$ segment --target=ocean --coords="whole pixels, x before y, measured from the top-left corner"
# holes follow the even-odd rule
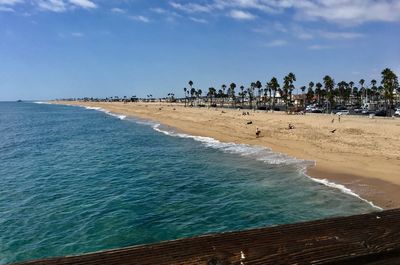
[[[113,114],[100,109],[45,104],[3,102],[0,106],[0,264],[4,264],[48,257],[72,255],[226,231],[232,231],[332,217],[365,213],[380,210],[344,187],[324,180],[314,180],[305,174],[305,167],[315,162],[299,160],[261,147],[219,142],[211,138],[186,135],[155,123]]]

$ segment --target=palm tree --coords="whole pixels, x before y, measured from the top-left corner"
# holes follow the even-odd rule
[[[326,75],[323,79],[324,86],[328,97],[329,107],[328,109],[330,113],[330,109],[331,110],[334,103],[334,94],[333,90],[335,86],[334,78],[333,80],[330,76]]]
[[[191,99],[191,104],[193,107],[193,103],[195,98],[196,92],[197,92],[195,88],[192,87],[190,91]]]
[[[314,84],[313,82],[310,82],[306,96],[306,98],[307,104],[311,103],[311,102],[313,99],[315,94],[313,90]]]
[[[356,104],[358,105],[362,104],[360,102],[360,95],[358,87],[353,87],[352,92],[353,98],[357,99],[356,100]]]
[[[235,104],[235,91],[236,85],[235,83],[231,83],[229,88],[229,92],[228,94],[230,95],[228,95],[232,100],[233,101],[232,104]]]
[[[359,83],[360,85],[360,92],[364,94],[365,95],[364,100],[364,104],[367,103],[367,98],[366,91],[364,87],[365,80],[364,79],[360,79]]]
[[[322,85],[319,81],[316,85],[315,93],[317,96],[318,100],[318,104],[320,107],[321,103],[321,99],[323,95],[322,90]]]
[[[353,105],[352,97],[353,93],[354,82],[352,81],[351,80],[348,84],[350,89],[350,96],[349,94],[350,101],[350,105]]]
[[[245,94],[244,91],[244,87],[242,84],[240,87],[241,93],[240,91],[240,95],[242,99],[241,104],[243,109],[244,102],[244,98]]]
[[[202,94],[202,90],[200,89],[199,88],[196,92],[197,102],[198,106],[200,102],[200,98]]]
[[[282,89],[280,90],[281,98],[284,100],[286,108],[286,112],[288,109],[288,98],[290,87],[290,78],[289,76],[285,76],[284,79],[284,81]]]
[[[382,78],[382,79],[381,83],[383,87],[384,95],[386,101],[389,101],[389,107],[387,104],[386,110],[389,115],[388,110],[393,108],[394,95],[393,92],[399,88],[398,78],[394,72],[391,69],[387,68],[381,72]]]
[[[341,100],[341,104],[343,105],[345,100],[345,95],[347,87],[348,89],[348,84],[344,81],[342,81],[337,84],[338,85],[338,89],[339,99]]]
[[[303,106],[302,106],[304,109],[305,105],[305,92],[304,94],[306,87],[307,86],[303,86],[300,88],[302,92]]]
[[[293,73],[289,73],[288,75],[284,77],[284,83],[282,93],[282,95],[281,95],[284,100],[286,104],[286,109],[288,109],[288,105],[292,105],[292,93],[294,89],[294,85],[293,84],[295,80],[296,82],[296,77]]]
[[[223,91],[222,96],[222,108],[224,105],[224,100],[226,93],[225,95],[226,86],[224,83],[221,87],[222,89],[222,93]]]
[[[213,103],[212,100],[216,93],[216,89],[214,87],[210,87],[209,90],[208,95],[210,98],[210,107]]]
[[[187,96],[186,95],[187,89],[188,88],[184,87],[185,101],[185,106],[186,108],[186,104]]]
[[[193,103],[193,96],[195,93],[196,92],[194,88],[193,87],[193,82],[191,79],[188,83],[190,87],[191,101],[191,106]]]
[[[294,84],[295,80],[296,82],[296,78],[295,73],[294,75],[291,71],[288,75],[290,83],[289,90],[290,104],[292,101],[292,91],[295,89]]]
[[[257,100],[256,105],[258,105],[261,97],[261,93],[262,83],[260,81],[256,81],[255,84],[255,88],[257,88],[258,95],[258,99]]]
[[[272,103],[271,99],[272,95],[272,90],[270,86],[270,84],[268,81],[265,86],[264,92],[265,90],[264,96],[266,99],[267,93],[268,91],[268,95],[269,109],[271,109],[271,105]]]
[[[310,103],[314,96],[314,92],[313,90],[314,84],[314,82],[310,81],[312,82],[309,82],[308,89],[306,96],[306,99],[307,103]]]
[[[273,111],[275,107],[275,103],[276,93],[280,87],[280,86],[276,77],[272,77],[269,83],[268,84],[269,87],[273,93],[272,109]]]
[[[371,89],[373,93],[373,100],[376,101],[376,99],[378,92],[378,87],[376,86],[377,82],[375,79],[372,79],[371,82]]]

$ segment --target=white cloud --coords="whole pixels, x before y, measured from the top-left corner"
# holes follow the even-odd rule
[[[10,5],[10,6],[21,3],[25,2],[22,0],[0,0],[0,5]]]
[[[168,13],[167,12],[165,9],[157,7],[158,8],[153,8],[149,9],[152,10],[150,11],[160,14]]]
[[[149,23],[150,21],[150,19],[146,17],[141,15],[136,15],[138,16],[130,16],[129,18],[133,20],[145,23]]]
[[[331,49],[334,47],[326,45],[313,44],[315,45],[311,45],[307,48],[310,50],[322,50]]]
[[[288,44],[289,43],[285,40],[277,39],[279,40],[274,40],[264,45],[267,47],[279,47],[284,46]]]
[[[359,33],[355,32],[332,32],[320,31],[319,34],[320,36],[325,38],[328,39],[354,39],[364,37],[364,34]]]
[[[69,1],[61,0],[36,0],[31,3],[33,3],[41,10],[46,11],[59,12],[63,12],[76,8],[92,9],[97,7],[98,6],[91,1],[87,0],[67,0]]]
[[[400,20],[400,1],[396,0],[382,0],[378,1],[374,0],[339,0],[335,1],[331,0],[313,0],[313,5],[303,8],[297,7],[298,14],[301,19],[320,19],[340,24],[349,25],[355,25],[373,21],[382,21],[387,22]],[[311,0],[307,1],[311,3]]]
[[[121,13],[122,14],[127,12],[123,9],[119,8],[113,8],[112,7],[111,12],[116,13]]]
[[[209,3],[201,5],[193,3],[180,4],[175,2],[170,3],[173,7],[182,11],[191,12],[210,12],[216,10],[238,9],[239,10],[257,10],[262,12],[279,14],[286,10],[290,10],[294,12],[296,18],[300,20],[323,20],[334,23],[345,25],[358,25],[366,22],[379,21],[387,22],[396,21],[400,21],[400,0],[209,0]]]
[[[183,11],[189,13],[203,12],[207,13],[212,11],[212,6],[208,5],[201,5],[196,3],[192,3],[182,4],[174,2],[170,2],[170,5],[174,8],[178,10]]]
[[[291,34],[295,37],[302,40],[309,40],[314,38],[315,33],[302,27],[298,25],[292,25],[290,29]]]
[[[209,22],[207,20],[200,18],[190,17],[189,19],[195,22],[203,24],[207,24]]]
[[[240,10],[231,10],[228,15],[233,18],[237,20],[252,20],[256,18],[256,16],[248,12]]]
[[[213,7],[217,9],[237,8],[244,9],[256,9],[265,12],[270,13],[274,13],[279,12],[277,9],[272,6],[265,4],[264,1],[260,0],[214,0],[214,2]]]
[[[13,8],[8,7],[0,6],[0,12],[15,12]]]
[[[89,9],[97,8],[97,5],[92,2],[93,1],[85,0],[69,0],[70,3],[74,5],[82,8]]]
[[[58,12],[63,12],[67,10],[67,6],[64,2],[63,0],[38,0],[37,3],[39,9],[47,11]]]
[[[83,33],[79,32],[75,32],[71,33],[71,35],[72,37],[81,38],[85,36]]]
[[[279,22],[268,22],[261,27],[253,29],[254,32],[259,33],[270,35],[276,34],[283,35],[291,37],[302,40],[309,40],[317,38],[322,39],[341,41],[346,40],[350,40],[357,39],[365,37],[365,34],[359,32],[351,31],[325,31],[314,28],[308,28],[301,26],[297,24],[289,23],[289,25],[285,25]]]

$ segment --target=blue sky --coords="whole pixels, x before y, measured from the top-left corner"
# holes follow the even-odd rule
[[[205,91],[211,86],[218,88],[223,84],[235,83],[247,87],[251,82],[259,80],[264,83],[275,75],[280,82],[288,72],[294,72],[297,77],[296,88],[305,85],[310,81],[319,82],[327,73],[337,81],[357,81],[363,78],[368,82],[373,78],[380,80],[380,71],[389,66],[400,76],[400,0],[176,0],[0,0],[0,100],[31,99],[49,99],[67,97],[145,96],[149,94],[162,97],[171,92],[181,96],[188,80],[194,80],[194,86]]]

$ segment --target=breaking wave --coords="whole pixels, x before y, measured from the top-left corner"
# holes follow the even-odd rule
[[[84,107],[86,109],[91,110],[95,110],[100,111],[109,115],[117,118],[121,120],[122,120],[126,119],[126,115],[115,114],[109,111],[99,107],[81,106]]]
[[[196,136],[177,132],[170,130],[162,129],[160,124],[152,124],[153,129],[163,134],[176,137],[192,139],[201,143],[208,147],[219,149],[227,153],[237,154],[248,157],[273,165],[289,165],[296,166],[301,172],[304,175],[313,181],[331,188],[339,189],[343,193],[353,196],[367,203],[378,210],[384,210],[371,202],[361,197],[350,189],[343,185],[332,182],[325,179],[321,179],[313,178],[306,174],[306,168],[309,166],[315,165],[315,161],[310,161],[298,159],[290,156],[272,151],[271,149],[259,146],[253,146],[245,144],[227,143],[222,142],[210,137]]]

